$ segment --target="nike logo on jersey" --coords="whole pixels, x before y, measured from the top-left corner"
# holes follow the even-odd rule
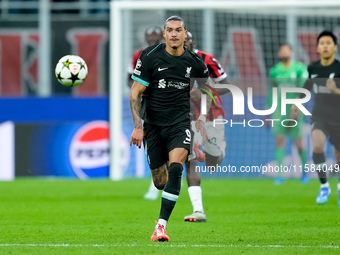
[[[333,74],[332,72],[329,76],[329,78],[333,79],[335,75],[334,71]]]
[[[168,69],[168,67],[162,68],[159,67],[158,70],[160,72],[164,70]]]
[[[311,78],[314,78],[318,76],[318,74],[311,74]]]

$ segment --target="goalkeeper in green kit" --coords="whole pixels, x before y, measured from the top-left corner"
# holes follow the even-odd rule
[[[303,147],[302,142],[304,116],[301,112],[296,120],[298,124],[294,127],[284,127],[280,122],[286,119],[291,119],[290,112],[291,105],[287,105],[286,115],[281,115],[281,87],[303,87],[304,83],[308,77],[307,67],[302,63],[292,60],[293,51],[289,44],[284,44],[280,46],[278,54],[280,59],[280,62],[270,69],[270,81],[271,85],[269,91],[267,102],[267,109],[272,106],[272,91],[273,87],[277,87],[278,98],[277,96],[278,101],[277,108],[272,115],[272,119],[280,120],[273,122],[273,132],[276,138],[275,160],[276,160],[279,167],[282,166],[285,156],[285,144],[286,136],[292,138],[298,150],[301,159],[302,167],[297,169],[303,169],[306,162],[306,152]],[[282,184],[285,180],[280,172],[278,177],[275,181],[275,184]],[[287,93],[285,97],[292,99],[297,97],[298,93]],[[303,170],[301,182],[306,184],[308,181],[308,177],[307,179]]]

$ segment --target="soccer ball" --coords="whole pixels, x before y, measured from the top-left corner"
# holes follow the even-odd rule
[[[56,77],[61,84],[67,86],[72,87],[80,85],[85,79],[86,78],[88,73],[88,69],[86,64],[84,60],[80,57],[75,55],[67,55],[63,57],[58,61],[58,62],[55,69],[55,73]]]

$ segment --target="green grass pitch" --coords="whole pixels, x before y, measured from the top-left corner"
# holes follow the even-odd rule
[[[183,221],[184,216],[191,213],[192,209],[187,190],[187,185],[183,184],[181,194],[167,227],[167,231],[170,238],[170,243],[151,243],[150,238],[159,214],[160,200],[146,201],[142,199],[149,186],[150,179],[134,179],[117,182],[106,180],[92,180],[88,181],[57,179],[18,179],[12,182],[0,182],[0,254],[177,254],[340,254],[340,210],[337,204],[336,180],[330,180],[333,193],[326,205],[316,205],[315,200],[319,186],[318,180],[313,180],[305,186],[297,180],[287,180],[282,186],[274,186],[273,180],[235,179],[202,179],[204,208],[208,218],[207,223],[191,223]]]

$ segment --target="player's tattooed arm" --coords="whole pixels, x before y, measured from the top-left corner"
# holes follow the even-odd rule
[[[134,124],[134,128],[142,129],[140,128],[142,128],[141,115],[140,117],[141,107],[141,96],[144,91],[146,88],[145,86],[135,81],[131,89],[130,94],[130,106]]]
[[[143,131],[140,113],[141,111],[141,96],[144,91],[146,88],[145,86],[135,81],[131,89],[130,94],[130,103],[131,111],[133,118],[134,125],[134,129],[131,135],[130,146],[134,144],[140,148],[141,148],[142,143],[144,134],[143,135]]]
[[[142,128],[142,124],[140,115],[141,107],[141,97],[139,94],[136,99],[131,99],[130,97],[130,106],[132,114],[133,119],[134,127],[135,128],[141,129]]]

